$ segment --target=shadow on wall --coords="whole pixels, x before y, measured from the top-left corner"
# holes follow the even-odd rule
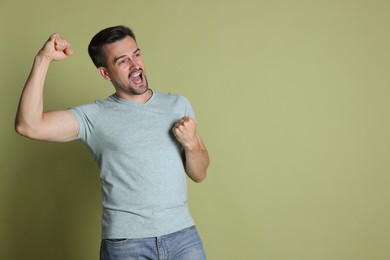
[[[15,155],[8,158],[15,158],[15,170],[12,184],[6,197],[6,230],[2,230],[7,240],[7,259],[11,260],[26,259],[38,259],[42,260],[49,259],[63,260],[68,259],[97,259],[100,240],[100,197],[98,171],[86,149],[79,143],[75,142],[64,144],[60,144],[32,141],[24,139],[23,141],[18,140],[19,146],[13,151]]]

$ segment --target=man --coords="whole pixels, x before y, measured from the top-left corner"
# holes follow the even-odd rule
[[[123,26],[117,26],[104,29],[95,35],[89,44],[88,51],[91,58],[101,76],[113,84],[116,93],[103,100],[65,110],[43,112],[43,94],[44,82],[50,63],[64,59],[73,54],[70,44],[58,34],[53,34],[35,57],[32,69],[21,96],[15,122],[16,132],[31,139],[59,142],[65,142],[77,139],[84,143],[92,154],[100,170],[103,212],[102,217],[102,240],[100,254],[101,259],[171,259],[196,260],[205,259],[204,249],[189,212],[187,202],[186,173],[194,182],[200,182],[205,178],[209,162],[208,152],[196,128],[196,123],[191,105],[183,96],[160,93],[149,88],[141,52],[131,29]]]

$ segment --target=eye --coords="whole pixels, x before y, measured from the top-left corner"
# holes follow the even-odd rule
[[[122,58],[124,59],[120,59],[117,63],[117,65],[122,65],[128,63],[129,59],[130,58]]]

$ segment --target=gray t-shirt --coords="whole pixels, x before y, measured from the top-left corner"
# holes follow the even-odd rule
[[[182,158],[182,148],[173,135],[172,128],[177,121],[184,116],[194,117],[194,112],[189,102],[185,97],[174,94],[166,94],[153,91],[152,97],[144,104],[122,99],[115,95],[93,103],[72,108],[68,110],[75,116],[80,128],[78,139],[85,144],[92,154],[100,170],[100,183],[102,195],[102,238],[139,238],[159,236],[174,232],[193,225],[194,222],[189,212],[187,202],[187,189],[186,176]]]

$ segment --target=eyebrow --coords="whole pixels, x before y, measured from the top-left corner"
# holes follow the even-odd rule
[[[113,60],[114,64],[115,63],[122,58],[126,57],[128,55],[125,54],[118,57],[115,57]],[[134,54],[140,51],[140,48],[138,48],[132,53]]]

